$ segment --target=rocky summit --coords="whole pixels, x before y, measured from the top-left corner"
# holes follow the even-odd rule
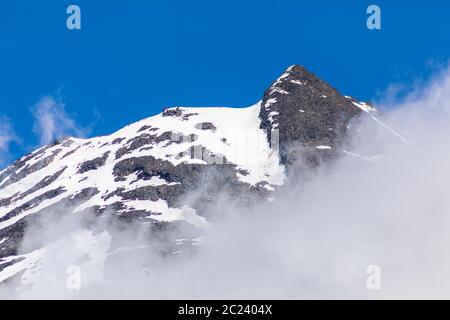
[[[0,173],[0,283],[15,281],[28,286],[39,277],[45,257],[68,235],[56,233],[51,242],[29,240],[27,236],[36,225],[45,230],[47,221],[52,221],[68,216],[86,216],[88,222],[80,226],[74,264],[88,264],[100,261],[100,269],[114,256],[119,255],[120,244],[115,243],[110,233],[90,230],[89,225],[105,217],[117,220],[121,226],[135,223],[151,230],[153,237],[165,245],[160,249],[167,254],[181,251],[198,243],[214,218],[213,207],[226,196],[244,206],[276,200],[276,191],[290,180],[291,172],[309,168],[315,168],[342,155],[346,137],[352,134],[351,122],[361,115],[375,116],[378,112],[370,105],[342,95],[335,89],[301,66],[295,65],[285,70],[269,87],[255,105],[244,108],[210,107],[206,108],[178,107],[164,109],[162,113],[129,125],[110,135],[84,139],[68,137],[42,147],[16,161]]]

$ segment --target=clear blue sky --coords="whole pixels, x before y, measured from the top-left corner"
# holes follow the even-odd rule
[[[430,63],[444,63],[450,56],[450,1],[441,0],[413,1],[358,1],[228,0],[224,1],[126,0],[53,0],[1,0],[0,5],[0,114],[9,118],[23,143],[12,147],[13,155],[20,155],[39,142],[31,130],[33,119],[29,109],[45,95],[56,95],[65,103],[67,112],[82,126],[87,126],[97,119],[90,135],[108,134],[127,124],[159,112],[165,106],[185,105],[190,106],[247,106],[259,100],[266,87],[290,64],[302,64],[344,93],[365,100],[371,100],[392,82],[410,82],[419,77],[426,77],[432,70]],[[372,32],[366,28],[366,9],[369,4],[378,4],[382,10],[382,30]],[[79,4],[82,14],[82,30],[70,31],[66,28],[66,7],[71,4]]]

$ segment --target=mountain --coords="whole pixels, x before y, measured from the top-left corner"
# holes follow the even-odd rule
[[[0,173],[0,282],[15,282],[31,285],[41,274],[46,255],[67,250],[71,244],[77,248],[74,264],[102,268],[113,255],[120,255],[121,244],[115,243],[114,237],[106,231],[93,231],[88,227],[98,219],[114,219],[121,225],[136,223],[149,229],[162,245],[161,252],[172,254],[194,247],[206,233],[214,216],[212,208],[224,195],[238,202],[243,207],[274,200],[277,190],[288,182],[291,176],[309,168],[315,168],[336,158],[346,152],[343,148],[347,137],[355,133],[350,123],[362,115],[376,116],[377,111],[369,105],[343,95],[301,66],[293,65],[269,86],[258,103],[246,108],[226,108],[222,107],[200,108],[181,107],[167,108],[162,113],[129,125],[110,135],[84,139],[68,137],[38,149],[16,161]],[[88,223],[79,227],[76,242],[66,242],[67,234],[63,229],[55,231],[51,241],[47,242],[31,232],[37,226],[46,231],[46,224],[67,216],[88,216]],[[143,245],[134,248],[141,250]]]

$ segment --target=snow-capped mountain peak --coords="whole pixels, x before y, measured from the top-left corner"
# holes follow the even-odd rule
[[[92,214],[96,216],[108,214],[149,224],[151,228],[160,229],[162,224],[186,223],[198,230],[207,230],[210,222],[209,209],[224,192],[239,199],[245,194],[246,204],[273,199],[275,191],[286,182],[290,170],[300,161],[310,167],[316,167],[321,161],[333,159],[340,153],[339,147],[347,133],[349,122],[363,111],[375,112],[373,107],[344,96],[301,66],[293,65],[285,70],[267,89],[259,102],[247,108],[229,108],[221,107],[199,108],[177,107],[164,109],[161,113],[129,125],[112,134],[88,139],[68,138],[40,148],[18,160],[0,173],[0,283],[36,266],[41,256],[52,247],[39,248],[31,252],[19,252],[26,228],[48,214]],[[108,252],[107,236],[96,237],[82,233],[89,239],[97,239]],[[197,190],[203,190],[194,197],[186,196]],[[29,278],[26,272],[22,276],[23,281]]]

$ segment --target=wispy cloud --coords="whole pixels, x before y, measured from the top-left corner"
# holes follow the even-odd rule
[[[15,142],[20,142],[16,135],[14,131],[13,127],[10,121],[7,117],[0,116],[0,168],[11,158],[10,149],[11,144]]]
[[[89,133],[90,129],[81,127],[65,110],[65,104],[51,96],[44,96],[37,104],[33,106],[32,111],[34,118],[33,132],[38,136],[40,145],[48,144],[59,138],[66,136],[84,137]]]

